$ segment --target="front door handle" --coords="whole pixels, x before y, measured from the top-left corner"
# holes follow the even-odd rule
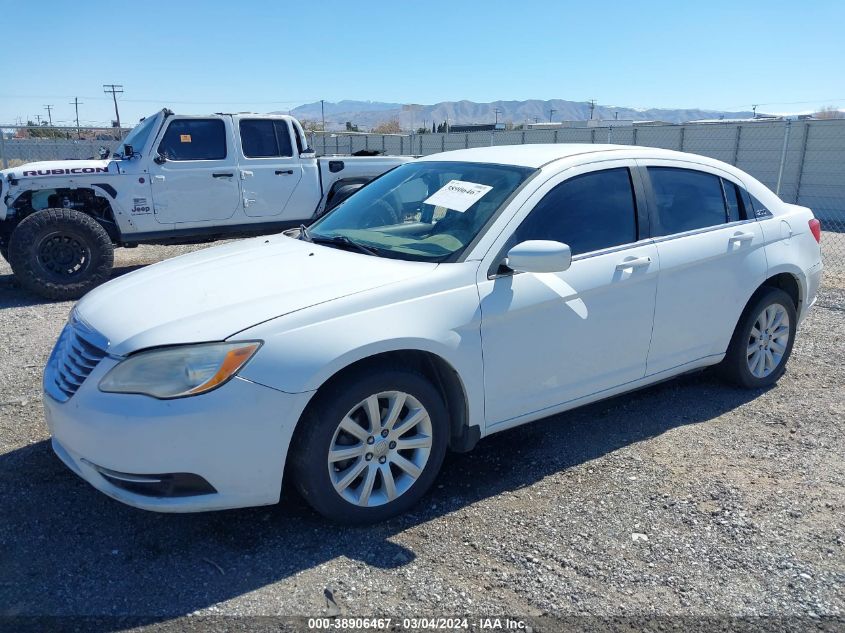
[[[287,170],[277,170],[275,171],[275,175],[291,175],[294,173],[293,169],[289,169]]]
[[[647,256],[643,257],[635,258],[624,260],[616,265],[616,270],[622,271],[625,270],[645,267],[649,266],[651,262],[651,258]]]
[[[752,241],[754,237],[754,234],[749,232],[739,232],[730,237],[730,242],[739,242]]]
[[[220,178],[233,177],[235,173],[214,173],[211,175],[215,178]]]

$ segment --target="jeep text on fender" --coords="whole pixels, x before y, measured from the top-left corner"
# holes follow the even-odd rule
[[[375,177],[412,158],[408,157],[350,157],[316,158],[299,123],[291,117],[249,114],[177,115],[166,109],[140,121],[110,158],[39,162],[0,171],[0,255],[7,258],[24,287],[52,299],[75,299],[110,277],[114,246],[135,246],[142,243],[190,243],[276,232],[310,222]]]

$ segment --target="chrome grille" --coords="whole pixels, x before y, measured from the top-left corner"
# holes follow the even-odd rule
[[[75,319],[71,319],[62,332],[54,348],[45,373],[45,389],[56,399],[63,402],[73,396],[91,372],[107,354],[105,347],[99,340],[99,336]]]

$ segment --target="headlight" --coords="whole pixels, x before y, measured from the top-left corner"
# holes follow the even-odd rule
[[[163,399],[195,395],[209,391],[223,384],[235,375],[260,347],[261,342],[253,342],[197,344],[156,349],[136,354],[119,363],[100,381],[99,388],[103,392],[141,394]]]

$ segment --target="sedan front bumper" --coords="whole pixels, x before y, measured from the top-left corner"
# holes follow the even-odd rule
[[[96,368],[77,392],[67,402],[59,402],[48,394],[44,395],[45,416],[51,432],[54,451],[69,468],[100,491],[122,502],[142,509],[169,512],[189,512],[273,504],[279,500],[286,455],[295,426],[312,393],[288,394],[237,377],[216,390],[197,396],[171,400],[161,400],[141,395],[102,393],[97,387],[101,378],[116,362],[107,358]]]

